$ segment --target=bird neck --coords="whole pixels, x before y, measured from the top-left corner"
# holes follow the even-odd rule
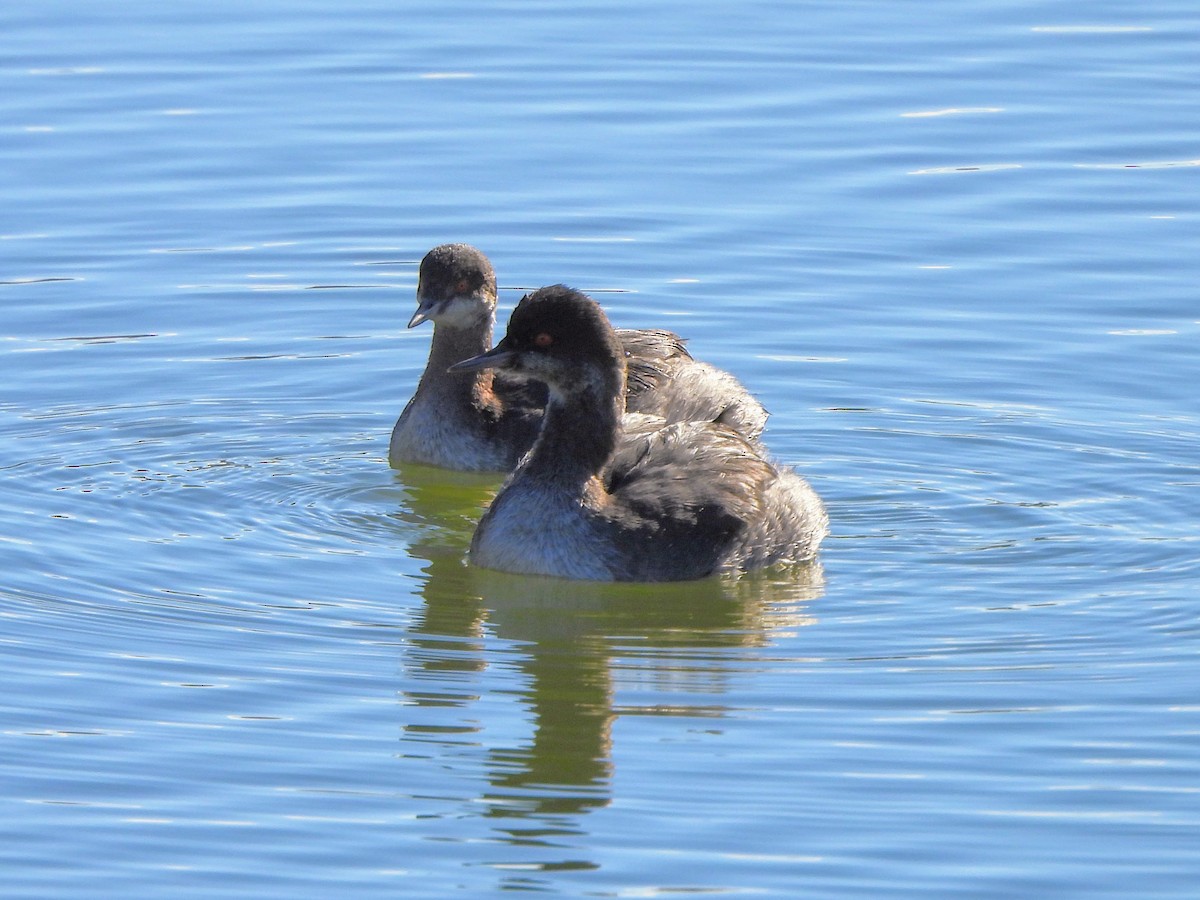
[[[616,449],[622,433],[621,419],[624,407],[623,387],[616,396],[593,385],[564,394],[552,389],[539,436],[522,468],[529,477],[550,480],[582,492],[593,479],[597,481]]]
[[[490,349],[492,336],[492,320],[488,318],[466,328],[435,324],[428,362],[415,393],[450,408],[446,411],[457,409],[478,409],[494,407],[499,403],[493,390],[493,370],[487,369],[465,373],[447,373],[450,366],[465,359],[481,354]]]

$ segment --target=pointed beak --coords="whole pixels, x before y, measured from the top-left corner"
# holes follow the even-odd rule
[[[439,304],[436,300],[427,298],[419,297],[419,303],[418,308],[409,321],[407,327],[412,328],[431,318]]]
[[[505,368],[511,365],[515,361],[517,354],[513,351],[507,349],[500,344],[485,353],[463,360],[449,367],[448,371],[454,373],[472,371],[489,368]]]

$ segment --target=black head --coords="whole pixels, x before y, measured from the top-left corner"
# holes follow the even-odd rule
[[[586,385],[615,396],[622,388],[624,381],[624,351],[607,318],[598,304],[586,295],[562,284],[541,288],[523,298],[511,315],[506,335],[491,352],[455,365],[455,371],[497,366],[543,382],[565,394]]]
[[[428,319],[462,327],[475,322],[482,314],[490,321],[496,302],[496,279],[491,263],[483,253],[471,245],[458,243],[441,245],[430,250],[421,262],[417,290],[418,308],[408,325],[412,327]]]

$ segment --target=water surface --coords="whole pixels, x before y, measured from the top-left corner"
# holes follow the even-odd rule
[[[1196,407],[1200,215],[1197,70],[1200,24],[1188,3],[846,3],[405,5],[364,2],[104,6],[63,0],[0,11],[11,49],[0,69],[0,284],[3,393],[0,397],[0,678],[0,857],[7,896],[485,896],[514,889],[577,897],[703,893],[787,897],[1192,897],[1200,875],[1197,541],[1200,419]],[[829,504],[834,529],[815,571],[666,587],[577,585],[477,571],[462,556],[494,480],[386,466],[387,435],[424,364],[429,327],[407,331],[420,256],[448,239],[477,243],[498,267],[503,318],[525,290],[559,280],[595,293],[619,325],[674,327],[701,357],[735,371],[771,409],[770,449],[809,477]]]

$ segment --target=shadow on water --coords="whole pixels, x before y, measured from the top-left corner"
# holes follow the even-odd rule
[[[474,523],[495,489],[496,480],[406,468],[397,476],[405,491],[405,508],[394,514],[417,532],[409,553],[425,561],[421,606],[408,630],[404,663],[409,680],[404,741],[418,745],[413,754],[427,757],[432,743],[439,758],[482,769],[487,787],[465,805],[469,812],[491,822],[491,838],[510,847],[537,848],[538,860],[521,864],[521,883],[528,884],[531,873],[592,868],[593,863],[559,857],[570,851],[571,837],[586,834],[580,817],[610,804],[614,762],[612,727],[621,716],[675,716],[713,719],[728,713],[710,698],[722,694],[744,656],[735,651],[766,646],[781,632],[814,623],[805,606],[822,595],[825,581],[819,564],[797,569],[669,584],[607,584],[505,574],[468,566],[464,560]],[[530,730],[522,739],[483,750],[491,705],[515,698],[525,711]],[[491,666],[502,666],[518,683],[508,696],[486,696],[481,674]],[[631,680],[651,686],[649,702],[629,702],[617,696]],[[703,694],[708,703],[689,702],[687,695]]]

